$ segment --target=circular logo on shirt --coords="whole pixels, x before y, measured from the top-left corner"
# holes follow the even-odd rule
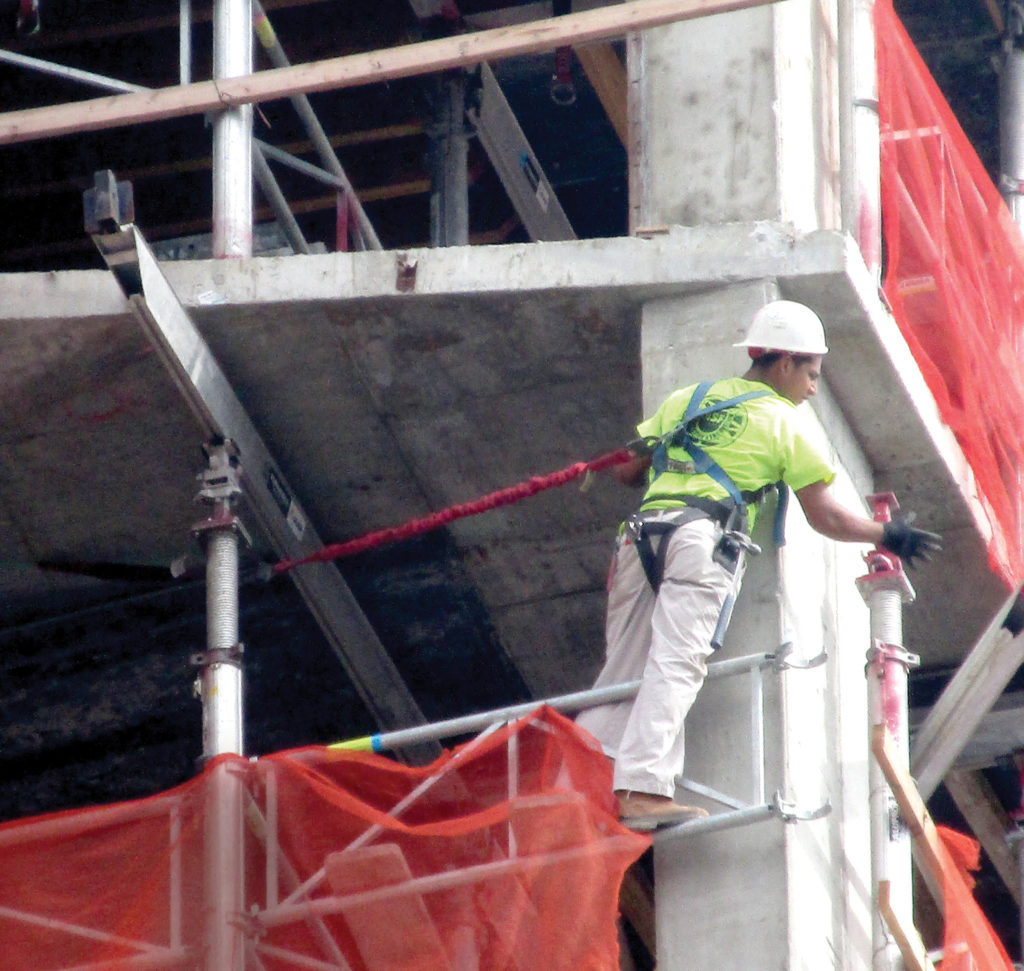
[[[691,437],[695,444],[702,448],[712,445],[721,447],[731,444],[743,433],[748,421],[745,409],[739,406],[732,406],[700,417],[689,426]],[[711,406],[725,399],[721,396],[713,397],[709,395],[701,403],[702,408]]]

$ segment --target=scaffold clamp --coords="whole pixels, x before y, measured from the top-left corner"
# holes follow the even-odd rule
[[[210,532],[228,529],[236,531],[251,548],[252,539],[241,520],[232,511],[233,506],[242,495],[241,470],[238,447],[231,439],[222,439],[204,443],[202,447],[208,465],[196,476],[201,487],[196,497],[197,502],[212,508],[210,514],[192,527],[192,536],[201,542]]]
[[[773,666],[777,673],[787,669],[806,670],[820,666],[826,662],[828,657],[827,651],[823,650],[813,657],[806,660],[793,660],[789,657],[794,651],[794,644],[790,640],[780,645],[773,658]]]
[[[206,667],[218,664],[230,664],[240,668],[244,652],[244,643],[238,642],[227,648],[216,648],[190,654],[190,663],[196,667]]]
[[[196,501],[213,504],[222,503],[231,503],[242,494],[240,478],[240,465],[239,452],[235,443],[229,439],[203,443],[203,451],[208,465],[196,476],[201,485]]]
[[[921,659],[919,655],[909,651],[901,645],[887,643],[876,638],[872,641],[872,645],[867,654],[867,666],[876,663],[883,664],[890,661],[901,664],[908,670],[912,667],[919,667]]]
[[[797,808],[796,804],[783,799],[781,793],[777,791],[774,795],[772,801],[772,809],[784,822],[811,821],[826,817],[832,810],[831,800],[826,798],[824,804],[813,810],[801,810]]]

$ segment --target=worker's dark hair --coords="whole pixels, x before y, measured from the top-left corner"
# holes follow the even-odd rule
[[[807,354],[796,354],[784,351],[770,351],[753,359],[752,363],[754,367],[763,368],[769,368],[778,360],[785,356],[791,357],[797,367],[801,366],[812,360],[817,355]]]

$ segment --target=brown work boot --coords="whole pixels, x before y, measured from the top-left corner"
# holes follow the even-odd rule
[[[669,797],[640,792],[617,790],[615,794],[618,800],[620,821],[628,828],[639,831],[650,831],[662,826],[672,825],[707,816],[707,811],[701,808],[678,804]]]

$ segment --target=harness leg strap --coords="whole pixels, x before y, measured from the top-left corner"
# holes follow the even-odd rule
[[[659,591],[663,576],[669,536],[682,524],[670,522],[646,522],[632,518],[627,525],[628,530],[633,539],[640,562],[648,581],[655,593]],[[659,538],[657,549],[653,548],[652,537]]]

